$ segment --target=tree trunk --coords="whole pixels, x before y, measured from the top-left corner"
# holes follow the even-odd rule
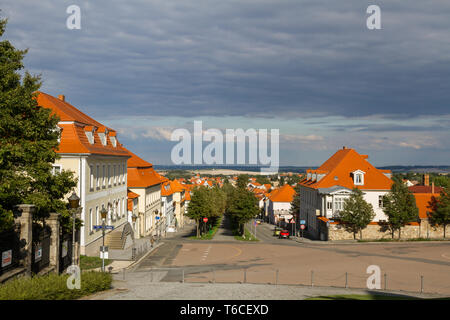
[[[446,224],[444,224],[443,226],[444,236],[444,240],[446,237]]]
[[[362,230],[360,230],[360,240],[362,240]]]
[[[401,238],[401,226],[398,231],[399,233],[398,239],[400,240]]]
[[[199,232],[199,219],[196,220],[197,224],[196,222],[197,226],[197,238],[199,238],[200,237]]]

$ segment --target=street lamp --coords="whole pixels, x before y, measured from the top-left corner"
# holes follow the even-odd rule
[[[77,196],[76,192],[73,192],[71,196],[68,199],[69,203],[73,216],[73,222],[72,220],[73,227],[72,256],[72,265],[76,264],[75,263],[75,226],[76,216],[77,210],[78,212],[80,198]]]
[[[100,212],[102,220],[102,238],[103,244],[101,252],[102,252],[102,271],[105,272],[105,266],[104,262],[105,250],[104,251],[105,243],[105,222],[107,215],[108,212],[103,206]]]

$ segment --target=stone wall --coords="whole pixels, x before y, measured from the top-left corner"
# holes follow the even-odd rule
[[[401,230],[400,239],[415,239],[419,238],[430,239],[440,239],[444,238],[443,227],[434,227],[429,224],[427,220],[422,220],[420,224],[413,224],[404,226]],[[328,228],[325,222],[319,220],[320,224],[321,239],[336,240],[353,240],[353,233],[346,231],[343,225],[339,224],[331,224]],[[386,225],[375,223],[367,226],[362,232],[362,240],[392,239],[392,234]],[[395,240],[399,236],[398,231],[396,231],[394,235]],[[361,239],[359,232],[356,236],[357,241]],[[449,236],[449,232],[447,229],[447,239]]]

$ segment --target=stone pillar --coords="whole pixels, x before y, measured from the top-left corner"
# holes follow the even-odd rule
[[[26,269],[26,275],[31,277],[32,253],[32,218],[35,211],[35,206],[27,204],[23,204],[15,206],[14,211],[14,219],[16,224],[20,225],[20,234],[21,250],[20,257],[21,263]]]
[[[60,213],[51,213],[49,218],[47,220],[47,224],[51,229],[50,252],[50,266],[54,267],[56,273],[59,273],[59,268],[60,246],[60,224],[59,219]]]

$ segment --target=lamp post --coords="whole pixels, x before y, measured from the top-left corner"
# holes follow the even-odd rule
[[[103,207],[101,211],[100,212],[102,220],[102,244],[103,242],[101,253],[102,251],[102,272],[105,272],[105,265],[104,261],[105,251],[104,249],[105,245],[105,222],[107,215],[108,211]]]
[[[68,198],[70,207],[73,215],[73,222],[72,220],[73,230],[72,249],[72,265],[76,264],[75,263],[75,228],[76,214],[78,210],[79,206],[79,202],[80,198],[77,196],[76,192],[73,192],[71,196]]]

